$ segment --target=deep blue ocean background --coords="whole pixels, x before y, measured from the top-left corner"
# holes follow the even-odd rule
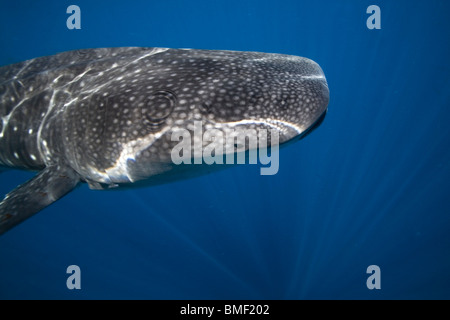
[[[193,179],[152,187],[116,192],[92,191],[85,185],[0,237],[0,299],[365,299],[450,299],[450,2],[443,0],[396,1],[372,0],[268,1],[264,0],[188,1],[8,1],[0,2],[0,66],[73,49],[122,46],[145,46],[273,52],[304,56],[319,62],[326,75],[330,90],[329,111],[323,124],[308,137],[280,150],[280,170],[275,176],[260,176],[258,165],[241,165]],[[9,171],[0,175],[0,195],[4,194],[33,175],[29,172]],[[81,30],[68,30],[66,9],[71,3],[81,7]],[[66,268],[73,263],[81,268],[81,290],[68,290]],[[372,4],[381,7],[381,30],[368,30],[366,8]],[[368,290],[366,268],[374,264],[381,268],[381,290]]]

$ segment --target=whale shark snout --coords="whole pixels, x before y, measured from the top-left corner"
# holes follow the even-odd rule
[[[288,55],[252,52],[214,51],[198,51],[193,53],[191,59],[181,64],[195,78],[200,79],[196,93],[193,101],[191,96],[184,97],[184,91],[192,92],[184,88],[177,94],[180,101],[187,102],[190,108],[199,109],[202,115],[202,119],[219,129],[228,125],[267,126],[279,130],[281,143],[300,135],[313,125],[327,109],[329,98],[329,91],[325,76],[320,66],[312,60],[301,57]],[[209,66],[209,71],[206,77],[197,70],[198,65]]]

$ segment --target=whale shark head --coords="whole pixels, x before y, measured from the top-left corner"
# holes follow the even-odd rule
[[[85,130],[101,132],[101,136],[95,135],[89,140],[84,139],[79,149],[78,171],[88,171],[82,174],[104,183],[133,182],[171,171],[174,167],[172,159],[173,148],[180,142],[173,138],[174,132],[188,130],[193,139],[201,139],[196,131],[196,125],[201,124],[203,130],[214,130],[224,133],[232,129],[270,130],[277,133],[280,144],[305,135],[321,121],[325,115],[329,99],[328,86],[323,72],[319,65],[310,59],[295,56],[252,52],[218,51],[182,49],[159,49],[141,52],[132,62],[118,63],[109,71],[107,84],[103,84],[92,98],[90,104],[97,108],[102,105],[106,106],[106,111],[102,111],[102,116],[89,118],[85,115]],[[103,157],[90,157],[84,150],[94,150]],[[195,156],[195,144],[193,140],[191,156]],[[69,127],[77,126],[71,117]],[[202,141],[200,147],[205,148],[209,142]],[[98,128],[99,119],[103,127]],[[86,84],[83,90],[90,90]]]
[[[196,165],[218,163],[229,156],[252,155],[257,148],[259,155],[270,148],[272,156],[281,144],[304,136],[320,124],[325,114],[329,98],[328,86],[321,68],[309,59],[287,55],[245,52],[123,47],[71,51],[0,67],[0,166],[40,171],[35,177],[10,192],[0,203],[0,234],[36,213],[74,189],[81,182],[87,182],[91,188],[111,188],[136,182],[154,184],[172,181],[210,171],[211,166]]]
[[[322,70],[318,64],[307,58],[285,55],[249,52],[243,53],[221,51],[202,53],[198,59],[200,64],[209,65],[214,72],[208,79],[200,84],[200,88],[194,94],[194,100],[200,99],[199,108],[202,114],[202,120],[210,124],[215,128],[227,127],[254,128],[267,128],[279,131],[280,144],[306,133],[325,113],[328,104],[329,94],[327,83]]]

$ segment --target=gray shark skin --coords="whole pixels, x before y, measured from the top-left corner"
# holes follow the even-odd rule
[[[251,52],[124,47],[78,50],[34,59],[0,68],[0,170],[19,169],[38,171],[35,177],[8,193],[0,204],[0,235],[70,192],[82,182],[88,182],[90,189],[106,189],[125,186],[139,182],[159,183],[171,179],[175,180],[200,167],[193,165],[175,166],[171,160],[171,150],[178,142],[171,141],[171,133],[178,128],[192,129],[193,121],[200,121],[206,127],[221,130],[231,127],[276,129],[279,133],[280,144],[304,135],[320,123],[326,112],[329,99],[328,85],[320,66],[311,60],[296,56]]]

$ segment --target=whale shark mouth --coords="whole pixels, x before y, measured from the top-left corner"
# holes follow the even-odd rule
[[[277,119],[268,118],[262,119],[242,120],[226,124],[226,128],[235,128],[241,126],[250,126],[252,125],[263,126],[279,132],[279,142],[280,144],[290,140],[295,137],[301,134],[306,128],[300,125],[292,123],[288,121],[281,120]]]
[[[307,130],[302,133],[300,139],[302,139],[308,135],[317,128],[321,125],[325,118],[327,113],[328,109],[325,109],[325,110],[320,116],[313,124],[313,125],[308,128]]]
[[[281,144],[289,141],[296,138],[301,139],[303,138],[317,128],[323,121],[325,117],[327,110],[325,110],[313,123],[312,125],[308,126],[303,125],[294,123],[284,120],[269,118],[262,119],[242,120],[226,124],[226,126],[232,128],[240,126],[249,125],[262,125],[278,131],[280,139],[279,142]]]
[[[112,167],[106,169],[105,172],[95,172],[98,177],[106,183],[123,183],[134,182],[133,178],[130,174],[128,168],[128,160],[135,160],[136,156],[149,147],[165,134],[175,129],[169,126],[155,134],[151,134],[146,137],[137,139],[125,144],[120,156]],[[272,130],[276,130],[279,134],[279,139],[277,144],[280,144],[303,137],[319,126],[325,116],[325,112],[309,127],[283,120],[270,118],[241,120],[236,122],[222,123],[218,126],[210,123],[211,126],[217,129],[225,131],[239,129],[240,126],[246,128],[254,126],[261,127]]]

